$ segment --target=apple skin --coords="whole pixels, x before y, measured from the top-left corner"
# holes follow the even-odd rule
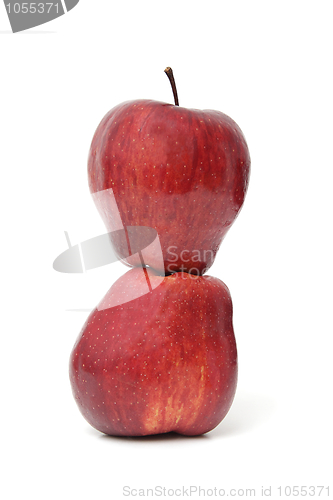
[[[138,436],[174,432],[185,435],[199,435],[214,429],[226,415],[233,401],[237,382],[237,352],[232,323],[232,303],[228,288],[219,279],[208,276],[196,276],[185,273],[175,273],[163,278],[151,269],[133,268],[115,282],[102,301],[103,307],[129,292],[142,289],[142,296],[134,300],[105,309],[93,311],[88,318],[77,340],[70,357],[70,379],[74,397],[83,415],[92,426],[103,433],[116,436]],[[147,278],[152,283],[158,282],[156,288],[146,294]]]
[[[123,226],[147,226],[155,229],[159,237],[163,254],[164,271],[157,262],[153,252],[144,259],[146,264],[167,275],[176,271],[184,271],[201,275],[211,266],[222,241],[242,206],[248,185],[250,166],[250,156],[244,136],[236,123],[226,115],[218,111],[189,109],[153,100],[136,100],[123,103],[115,107],[103,118],[96,131],[91,144],[88,160],[88,177],[91,194],[112,188]],[[113,231],[114,204],[99,211],[108,231]],[[129,265],[142,265],[138,258],[122,259]],[[122,258],[121,251],[114,242],[115,249]]]

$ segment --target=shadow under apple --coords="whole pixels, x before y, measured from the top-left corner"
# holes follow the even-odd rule
[[[238,435],[250,432],[261,425],[265,422],[270,419],[276,407],[274,400],[267,395],[247,393],[239,393],[235,398],[231,408],[224,420],[210,433],[212,437],[228,437],[234,435]]]

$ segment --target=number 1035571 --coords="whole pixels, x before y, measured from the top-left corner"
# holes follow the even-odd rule
[[[31,14],[38,13],[42,14],[43,13],[49,13],[54,9],[59,14],[59,3],[43,3],[45,2],[34,3],[27,2],[19,3],[17,2],[13,4],[9,3],[5,5],[7,9],[9,14],[11,13],[20,14],[18,13],[25,14],[29,13]]]

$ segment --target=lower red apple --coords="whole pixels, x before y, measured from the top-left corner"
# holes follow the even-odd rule
[[[237,382],[237,353],[232,321],[232,303],[228,289],[224,283],[217,278],[178,273],[163,278],[151,269],[133,268],[124,275],[112,286],[99,306],[90,314],[73,349],[70,360],[70,378],[74,397],[84,417],[93,427],[106,434],[120,436],[139,436],[171,432],[187,435],[199,435],[214,429],[226,415],[233,401]]]

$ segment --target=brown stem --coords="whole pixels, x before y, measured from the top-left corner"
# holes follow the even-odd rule
[[[172,89],[175,103],[176,106],[179,106],[179,103],[177,91],[174,76],[171,67],[167,67],[164,71],[167,75],[171,84]]]

